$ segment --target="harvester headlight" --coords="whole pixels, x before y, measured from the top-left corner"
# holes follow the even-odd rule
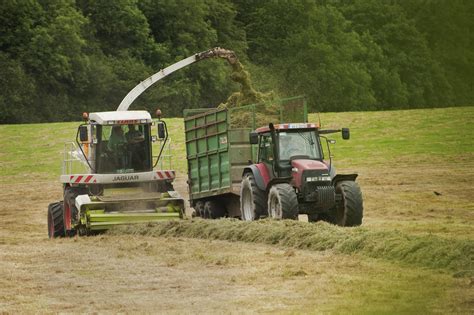
[[[331,181],[331,177],[329,176],[315,176],[313,177],[307,177],[306,180],[308,182],[312,182],[327,181]]]

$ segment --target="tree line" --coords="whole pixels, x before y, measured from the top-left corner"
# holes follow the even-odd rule
[[[162,68],[198,52],[217,46],[234,50],[251,75],[254,85],[262,92],[272,91],[279,96],[306,95],[311,111],[350,111],[474,105],[474,50],[472,38],[474,1],[466,0],[268,0],[262,1],[242,0],[3,0],[0,9],[0,123],[19,123],[79,120],[83,111],[115,110],[123,97],[139,82]],[[176,72],[148,90],[132,105],[132,109],[162,109],[166,116],[180,116],[184,108],[215,107],[240,87],[229,79],[231,68],[222,60],[207,60]]]

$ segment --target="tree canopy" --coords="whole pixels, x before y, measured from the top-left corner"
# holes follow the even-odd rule
[[[311,111],[383,110],[388,109],[474,105],[474,51],[472,33],[474,21],[474,2],[467,0],[393,0],[389,1],[367,0],[342,1],[336,0],[200,0],[196,1],[174,0],[3,0],[0,9],[0,123],[18,123],[78,120],[83,111],[115,110],[123,97],[139,82],[161,69],[193,54],[217,46],[233,50],[250,71],[255,85],[263,92],[271,91],[280,96],[306,95]],[[138,99],[131,108],[153,110],[159,107],[168,116],[180,116],[184,108],[215,107],[240,87],[228,77],[232,71],[223,60],[207,60],[175,73],[151,88]]]

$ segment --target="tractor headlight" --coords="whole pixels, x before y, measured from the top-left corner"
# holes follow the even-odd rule
[[[331,181],[331,177],[329,176],[314,176],[312,177],[307,177],[306,180],[308,182],[318,182],[327,181]]]

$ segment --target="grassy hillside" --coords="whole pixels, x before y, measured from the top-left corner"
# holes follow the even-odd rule
[[[428,162],[445,164],[472,161],[474,153],[474,106],[473,107],[455,108],[370,112],[320,113],[323,128],[340,127],[349,127],[351,131],[351,140],[343,141],[338,134],[333,137],[339,142],[332,147],[337,167],[348,168],[364,167],[368,165],[416,162]],[[60,174],[61,154],[65,143],[74,140],[79,123],[72,123],[30,124],[26,125],[0,125],[1,145],[0,161],[1,165],[0,176],[15,176],[34,173],[46,178],[53,178]],[[182,119],[168,117],[167,121],[171,135],[175,169],[184,174],[186,169],[184,147],[184,131]],[[317,114],[309,114],[309,121],[318,121]]]

